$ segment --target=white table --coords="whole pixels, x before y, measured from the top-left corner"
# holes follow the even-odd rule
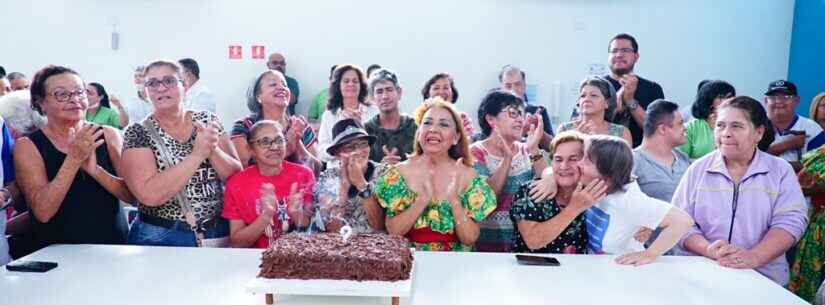
[[[413,297],[400,299],[402,304],[494,304],[498,305],[529,304],[806,304],[803,300],[753,271],[727,269],[701,257],[662,257],[653,264],[637,267],[615,265],[611,256],[556,255],[562,267],[517,266],[512,254],[462,253],[436,253],[416,251],[415,256],[416,272],[413,284]],[[257,275],[261,250],[249,249],[220,249],[87,245],[54,245],[30,255],[26,259],[59,262],[59,268],[41,274],[0,271],[0,305],[25,304],[123,304],[264,304],[264,296],[245,293],[244,285]],[[275,304],[390,304],[390,298],[290,296],[278,295]]]

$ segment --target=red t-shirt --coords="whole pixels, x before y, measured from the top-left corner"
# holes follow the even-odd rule
[[[306,167],[283,160],[281,173],[273,176],[262,176],[256,164],[230,177],[226,184],[224,195],[223,217],[230,220],[241,220],[248,225],[255,221],[259,215],[259,208],[256,203],[261,196],[261,186],[268,182],[274,186],[276,195],[279,200],[284,199],[288,196],[292,183],[298,183],[298,190],[304,194],[304,205],[311,205],[315,180],[311,170]],[[268,241],[266,235],[262,233],[254,245],[258,248],[268,248]],[[274,217],[275,229],[274,234],[276,238],[281,234],[281,224],[276,213]]]

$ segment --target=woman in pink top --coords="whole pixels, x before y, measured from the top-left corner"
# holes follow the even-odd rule
[[[705,256],[716,261],[722,266],[740,269],[754,269],[781,285],[786,285],[788,281],[788,263],[783,254],[800,238],[805,228],[807,207],[795,174],[789,163],[757,149],[757,145],[766,133],[772,134],[766,112],[759,102],[749,97],[740,96],[725,101],[717,111],[714,134],[717,149],[693,163],[685,174],[673,197],[673,204],[683,209],[695,219],[696,225],[685,235],[680,243],[682,248],[692,254]]]

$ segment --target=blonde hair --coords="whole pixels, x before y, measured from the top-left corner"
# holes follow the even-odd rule
[[[573,142],[577,142],[583,146],[585,142],[586,135],[582,133],[575,130],[571,130],[569,131],[565,131],[558,134],[553,138],[550,144],[550,155],[554,154],[558,146],[565,143]]]
[[[437,108],[441,108],[447,110],[450,114],[456,126],[456,133],[459,138],[458,143],[450,147],[448,151],[448,155],[455,160],[462,158],[462,163],[468,167],[472,167],[474,162],[469,150],[469,139],[465,132],[459,113],[451,103],[445,101],[440,97],[433,97],[424,101],[414,112],[413,116],[418,127],[415,136],[415,142],[413,152],[410,156],[419,156],[423,154],[423,150],[420,144],[419,139],[420,135],[423,131],[421,124],[424,116],[430,109]]]
[[[817,95],[813,98],[811,103],[810,106],[809,116],[812,120],[816,121],[816,120],[818,113],[818,105],[825,102],[825,92],[822,92]]]

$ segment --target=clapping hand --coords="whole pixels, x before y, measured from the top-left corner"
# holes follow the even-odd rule
[[[82,168],[91,175],[95,174],[98,168],[95,151],[98,147],[104,144],[103,134],[103,130],[100,126],[92,124],[86,124],[77,130],[73,127],[70,127],[68,135],[68,156],[74,160],[81,161]]]
[[[388,149],[386,145],[382,146],[382,148],[384,155],[384,156],[381,162],[387,164],[394,165],[400,162],[401,158],[398,154],[398,149],[394,147],[390,150]]]
[[[269,226],[272,222],[273,218],[277,212],[277,198],[275,193],[275,189],[273,185],[268,183],[264,183],[261,187],[260,192],[261,196],[258,200],[258,204],[260,207],[260,215],[267,223]]]
[[[192,153],[204,159],[208,159],[217,147],[219,140],[219,128],[216,122],[210,121],[207,125],[199,122],[195,122],[196,131],[197,133]]]
[[[528,128],[526,144],[528,151],[533,152],[538,152],[539,145],[544,135],[543,121],[539,118],[534,125],[531,122],[537,115],[528,114],[528,119],[524,121],[528,124]]]

